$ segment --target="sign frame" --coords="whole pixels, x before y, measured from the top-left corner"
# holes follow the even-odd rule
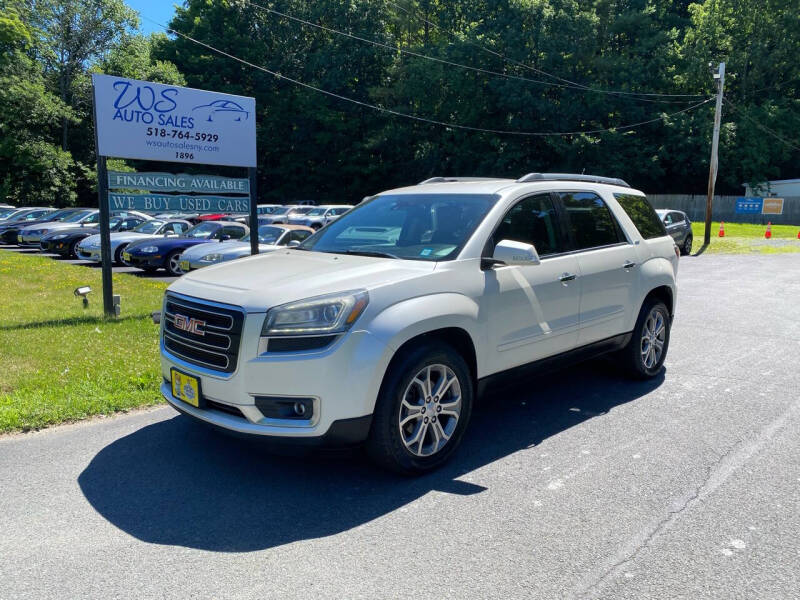
[[[101,264],[104,314],[108,318],[119,317],[119,304],[115,306],[113,294],[112,263],[110,237],[110,215],[109,174],[107,166],[107,159],[110,155],[106,137],[107,132],[100,133],[101,123],[98,117],[98,82],[112,76],[93,74],[92,79],[93,118],[95,150],[97,159],[97,187],[100,218]],[[234,160],[234,164],[216,161],[173,160],[146,155],[139,156],[135,151],[127,151],[125,147],[111,145],[112,148],[122,148],[122,152],[113,154],[119,158],[172,162],[189,162],[193,164],[207,164],[243,167],[247,168],[247,175],[249,203],[249,226],[258,228],[257,202],[257,144],[255,132],[256,111],[254,98],[247,98],[252,126],[252,147],[244,149],[251,157],[246,160]],[[134,82],[149,87],[154,93],[154,87],[166,87],[161,84],[150,82],[142,82],[125,78],[112,78],[118,81]],[[251,256],[259,253],[258,235],[251,235]],[[221,97],[230,95],[189,88],[178,88],[197,94],[211,94]],[[140,102],[138,91],[134,101]],[[165,86],[173,89],[179,86]],[[232,178],[217,178],[221,180]],[[247,164],[237,164],[243,162]]]

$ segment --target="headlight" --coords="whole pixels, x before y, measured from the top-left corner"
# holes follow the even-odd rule
[[[336,294],[327,295],[291,303],[272,308],[267,313],[262,330],[262,337],[297,335],[326,335],[342,333],[348,330],[363,312],[370,300],[367,291],[355,291]]]
[[[140,248],[140,252],[147,254],[157,253],[159,251],[158,247],[154,246],[146,246],[142,248]]]
[[[201,260],[203,261],[210,262],[219,262],[223,260],[223,258],[222,254],[217,253],[214,253],[203,256]]]
[[[54,236],[53,236],[49,239],[56,240],[63,239],[69,236],[69,234],[59,234]]]

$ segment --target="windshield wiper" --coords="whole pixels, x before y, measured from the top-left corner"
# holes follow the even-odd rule
[[[399,259],[399,257],[393,254],[385,252],[378,251],[356,250],[347,250],[343,252],[343,254],[364,256],[371,257],[388,258],[395,259]]]

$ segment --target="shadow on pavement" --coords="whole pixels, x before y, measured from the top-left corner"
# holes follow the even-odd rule
[[[529,448],[588,419],[601,417],[618,405],[633,401],[660,386],[664,376],[644,383],[623,379],[607,361],[599,360],[570,369],[568,378],[561,373],[526,381],[501,391],[488,391],[474,411],[470,428],[458,453],[444,469],[416,479],[401,478],[372,467],[359,451],[350,452],[345,458],[317,455],[306,458],[274,456],[252,442],[222,435],[180,416],[142,428],[102,449],[77,479],[86,499],[106,519],[125,532],[145,542],[183,546],[214,551],[244,552],[266,549],[295,541],[337,534],[385,515],[433,490],[462,495],[481,493],[486,488],[456,479],[465,474],[522,449]]]

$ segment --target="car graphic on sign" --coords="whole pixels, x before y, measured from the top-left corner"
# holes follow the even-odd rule
[[[217,100],[205,105],[201,105],[193,108],[192,113],[196,112],[201,116],[204,121],[210,122],[229,121],[240,122],[249,118],[249,112],[245,110],[238,103],[228,100]]]

